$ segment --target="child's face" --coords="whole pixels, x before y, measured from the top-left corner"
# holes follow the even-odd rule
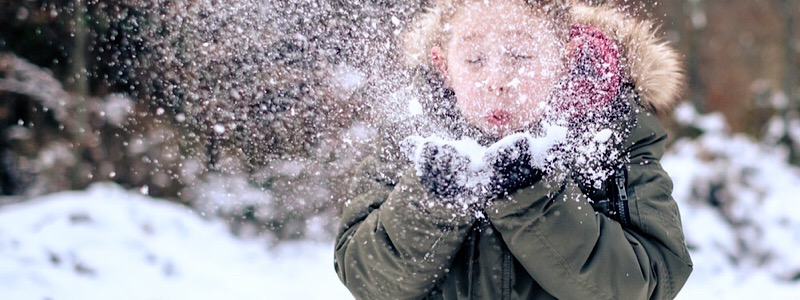
[[[561,43],[546,22],[521,1],[477,1],[462,7],[453,18],[451,24],[452,38],[446,45],[446,55],[437,63],[437,48],[432,50],[434,62],[445,76],[446,82],[455,92],[458,107],[467,120],[485,132],[498,135],[505,135],[532,123],[539,118],[546,98],[552,90],[561,71]]]

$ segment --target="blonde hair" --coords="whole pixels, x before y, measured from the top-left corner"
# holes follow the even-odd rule
[[[468,3],[486,0],[435,0],[434,5],[423,11],[402,37],[405,62],[409,68],[427,66],[431,63],[428,57],[428,52],[435,46],[443,46],[450,37],[447,27],[449,22],[462,6]],[[570,12],[571,0],[502,0],[506,1],[521,1],[534,8],[534,12],[546,19],[553,21],[548,23],[554,30],[558,36],[566,39],[571,21]]]

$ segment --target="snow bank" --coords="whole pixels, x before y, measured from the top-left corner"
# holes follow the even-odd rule
[[[762,297],[773,299],[795,299],[800,293],[800,258],[795,253],[800,247],[800,197],[800,170],[788,164],[787,153],[782,147],[760,143],[742,135],[731,134],[720,115],[701,116],[684,113],[677,118],[689,122],[706,133],[695,139],[681,139],[676,142],[661,162],[674,181],[674,196],[679,204],[688,245],[696,268],[678,299],[703,299],[713,297],[725,299],[748,299]]]
[[[333,269],[333,243],[295,242],[268,249],[263,242],[240,240],[230,235],[223,222],[206,220],[189,209],[175,204],[126,191],[112,184],[96,184],[84,192],[65,192],[44,197],[20,204],[0,207],[0,289],[3,299],[282,299],[353,299],[338,280]]]

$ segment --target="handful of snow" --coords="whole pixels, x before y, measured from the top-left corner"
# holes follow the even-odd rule
[[[447,140],[434,135],[427,137],[413,136],[406,138],[403,142],[402,147],[409,159],[414,165],[418,175],[422,175],[422,163],[427,159],[432,159],[425,156],[423,150],[427,145],[442,146],[448,145],[455,149],[459,155],[468,161],[467,169],[461,174],[452,174],[458,178],[460,184],[469,189],[476,189],[488,183],[493,174],[493,170],[487,163],[499,154],[501,150],[511,148],[520,140],[526,140],[528,144],[529,154],[531,158],[531,165],[543,169],[552,156],[551,149],[567,140],[567,127],[552,125],[545,125],[545,137],[536,137],[528,133],[518,133],[510,135],[487,147],[481,145],[473,139]]]

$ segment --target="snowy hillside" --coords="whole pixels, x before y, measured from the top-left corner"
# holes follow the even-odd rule
[[[695,268],[679,299],[705,299],[716,297],[723,299],[750,299],[762,297],[769,299],[798,299],[800,295],[800,258],[797,254],[800,244],[800,170],[786,163],[788,155],[781,147],[757,142],[743,135],[732,134],[726,129],[725,122],[720,115],[694,116],[692,120],[686,120],[706,132],[695,140],[681,139],[674,144],[663,160],[663,165],[674,181],[674,196],[680,206],[684,230]]]
[[[263,243],[239,240],[231,236],[222,223],[207,221],[186,208],[161,200],[145,197],[135,192],[127,192],[114,185],[98,184],[83,192],[66,192],[40,198],[23,204],[0,207],[0,300],[47,299],[348,299],[349,294],[339,282],[333,269],[332,243],[288,243],[274,249],[266,249]]]

